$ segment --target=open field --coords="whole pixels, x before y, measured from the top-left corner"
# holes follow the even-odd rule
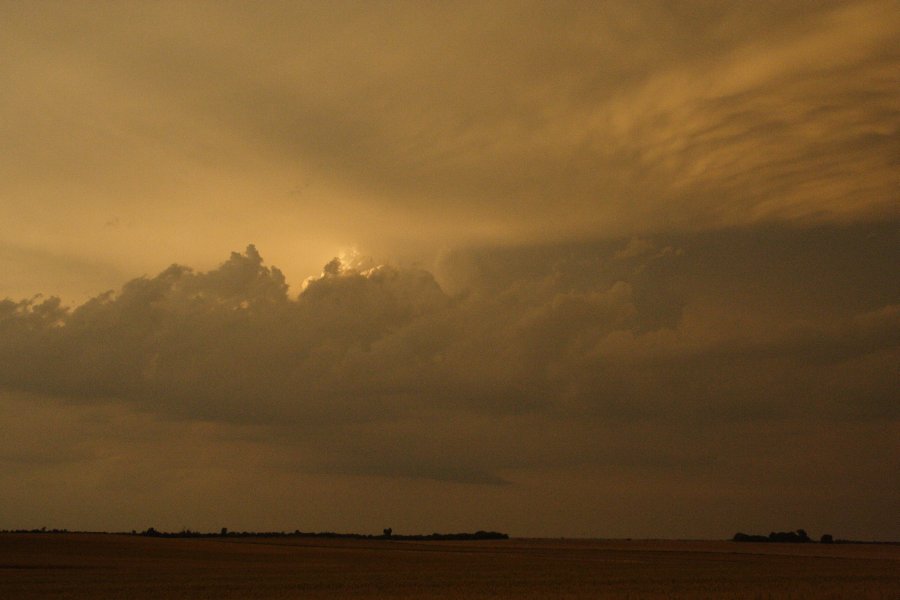
[[[0,534],[0,598],[427,598],[684,598],[800,599],[843,598],[900,599],[900,545],[804,545],[682,541],[511,540],[466,542],[404,542],[380,540],[274,539],[163,539],[105,534]]]

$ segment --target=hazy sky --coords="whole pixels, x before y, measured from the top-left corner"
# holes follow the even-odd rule
[[[48,526],[81,529],[280,529],[418,532],[495,529],[518,535],[715,537],[800,527],[841,537],[900,539],[900,130],[900,5],[895,0],[855,2],[517,2],[0,2],[0,299],[0,464],[0,528]]]

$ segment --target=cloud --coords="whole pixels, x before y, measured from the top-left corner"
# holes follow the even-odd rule
[[[746,7],[720,4],[676,8],[665,2],[616,5],[469,4],[458,7],[391,5],[373,11],[274,3],[261,12],[236,4],[178,7],[166,4],[85,9],[9,7],[6,20],[17,33],[4,41],[5,69],[12,83],[3,135],[21,150],[3,164],[9,202],[3,209],[16,243],[72,248],[155,269],[131,243],[163,236],[187,258],[212,264],[214,248],[264,236],[282,263],[292,256],[298,228],[317,249],[355,241],[393,255],[465,242],[516,243],[653,235],[784,222],[801,225],[895,220],[899,114],[896,107],[899,23],[891,0],[831,4],[818,2]],[[128,232],[102,227],[111,213],[136,226]],[[187,223],[200,224],[209,243],[200,248]],[[93,244],[78,237],[88,227],[103,241]],[[78,212],[60,205],[60,197],[77,198]],[[304,268],[320,265],[294,255]]]
[[[0,306],[0,409],[17,432],[2,452],[6,465],[38,465],[23,507],[58,480],[104,482],[135,497],[173,477],[163,504],[189,488],[198,500],[234,475],[267,499],[266,515],[280,505],[275,490],[318,482],[320,515],[345,502],[352,477],[422,518],[478,489],[477,515],[500,504],[523,523],[561,512],[555,504],[565,489],[567,507],[602,534],[597,490],[609,492],[606,515],[634,506],[631,523],[642,524],[658,485],[684,504],[656,510],[659,523],[738,505],[742,494],[778,513],[777,498],[806,502],[830,494],[823,471],[870,493],[893,473],[896,441],[898,128],[899,14],[891,0],[725,3],[383,3],[371,5],[267,3],[265,10],[239,3],[9,4],[0,7],[7,34],[0,39],[0,71],[9,83],[0,102],[0,134],[16,151],[0,162],[0,217],[6,237],[0,248]],[[847,492],[838,513],[882,516],[893,495]],[[252,247],[220,264],[221,251],[262,239],[271,268]],[[42,421],[59,435],[58,444],[40,446]],[[356,243],[379,260],[337,252]],[[82,483],[85,507],[103,500]],[[345,503],[343,516],[377,509]],[[791,478],[808,483],[808,493],[790,489]],[[145,486],[141,471],[158,473]]]
[[[477,25],[461,36],[469,46],[449,55],[443,45],[424,43],[414,30],[399,41],[400,65],[375,63],[373,73],[396,69],[387,87],[369,77],[365,95],[359,94],[358,84],[330,74],[329,82],[343,102],[340,113],[298,109],[296,101],[308,94],[273,83],[271,101],[296,118],[295,127],[280,128],[262,115],[246,113],[240,123],[281,151],[326,164],[380,197],[378,202],[408,215],[435,212],[485,224],[491,239],[559,238],[571,235],[620,235],[739,226],[763,222],[842,222],[895,217],[897,134],[900,116],[893,101],[898,89],[896,44],[900,25],[890,2],[863,2],[836,7],[812,5],[753,21],[739,7],[704,7],[688,18],[661,4],[590,10],[568,7],[540,17],[526,10],[511,18],[502,7],[466,20]],[[426,11],[419,14],[423,30],[437,20],[460,18]],[[375,32],[388,32],[386,23],[361,18]],[[639,43],[650,56],[627,59]]]
[[[772,322],[729,323],[703,308],[701,289],[688,298],[671,283],[689,277],[690,249],[679,253],[663,242],[640,244],[644,249],[666,246],[668,252],[633,252],[634,240],[604,247],[542,248],[543,261],[528,262],[528,252],[447,255],[441,269],[469,282],[454,294],[447,293],[427,270],[377,265],[359,270],[333,259],[293,297],[280,270],[266,265],[253,245],[207,273],[174,265],[153,278],[139,278],[70,310],[53,297],[0,304],[0,385],[3,389],[55,396],[77,404],[118,403],[161,417],[285,431],[304,459],[294,466],[312,472],[347,472],[491,483],[505,482],[502,471],[543,462],[524,448],[538,432],[530,424],[542,419],[551,430],[566,431],[572,447],[559,457],[587,462],[608,460],[590,442],[587,430],[576,435],[572,418],[605,427],[612,423],[668,422],[773,420],[806,416],[831,422],[842,419],[896,418],[890,365],[900,337],[894,304],[835,318]],[[524,441],[490,430],[495,425],[527,431]],[[486,459],[481,450],[496,434],[507,440]]]
[[[861,218],[892,218],[893,191],[896,183],[892,145],[900,123],[900,116],[890,99],[899,83],[888,73],[899,58],[889,50],[899,31],[895,13],[884,3],[858,3],[814,16],[807,29],[788,36],[781,30],[744,45],[729,49],[711,60],[652,76],[636,93],[622,93],[609,117],[598,115],[623,146],[615,152],[630,148],[648,183],[665,180],[667,189],[660,191],[684,213],[666,215],[679,220],[686,215],[704,220],[686,227],[736,225],[768,220],[845,222]]]

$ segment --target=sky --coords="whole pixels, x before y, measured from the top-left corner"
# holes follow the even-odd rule
[[[421,533],[491,529],[524,536],[719,538],[800,528],[841,538],[900,540],[900,141],[900,6],[896,1],[624,2],[0,2],[0,306],[0,528],[279,530]]]

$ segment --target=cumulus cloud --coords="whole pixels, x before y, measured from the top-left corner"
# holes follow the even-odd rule
[[[309,282],[298,300],[289,300],[283,275],[278,269],[265,267],[253,245],[243,254],[235,253],[216,270],[200,274],[176,264],[154,277],[132,280],[117,293],[107,292],[72,310],[62,308],[57,298],[3,303],[5,381],[25,389],[81,398],[121,397],[172,413],[217,418],[271,418],[307,414],[333,402],[328,396],[350,395],[369,375],[343,372],[345,358],[355,352],[367,352],[371,345],[446,299],[428,274],[381,267],[362,273],[329,266],[321,279]],[[364,403],[356,409],[367,411]]]
[[[890,361],[895,360],[899,333],[896,304],[831,319],[817,318],[776,323],[727,324],[676,289],[671,278],[689,278],[682,265],[691,256],[666,244],[631,241],[599,248],[542,248],[539,260],[524,268],[521,254],[509,264],[500,252],[449,254],[439,269],[456,277],[460,290],[448,294],[426,270],[378,265],[359,270],[334,259],[294,297],[278,268],[266,266],[253,245],[208,273],[174,265],[153,278],[141,277],[72,309],[55,299],[7,300],[0,305],[0,385],[3,389],[53,396],[76,404],[120,403],[159,417],[261,427],[298,448],[298,457],[287,461],[302,470],[495,483],[504,482],[503,470],[570,461],[602,462],[611,458],[573,418],[605,428],[614,423],[771,420],[808,416],[824,420],[896,417]],[[539,420],[568,439],[558,448],[536,428]]]

